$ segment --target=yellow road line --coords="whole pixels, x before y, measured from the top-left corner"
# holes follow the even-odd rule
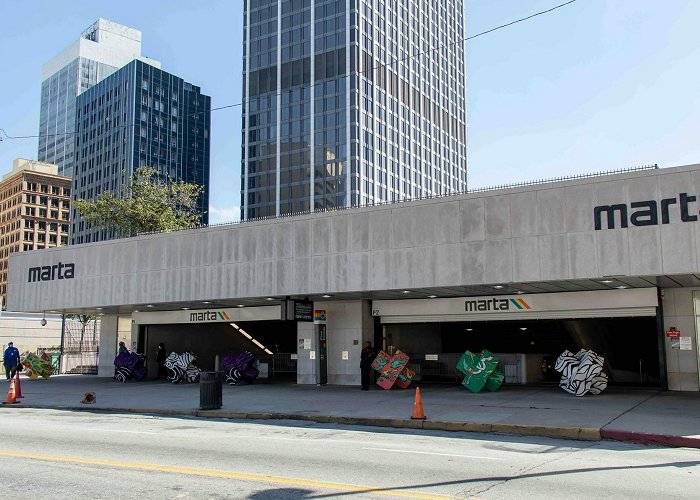
[[[424,493],[416,491],[387,489],[380,487],[376,487],[338,483],[288,478],[277,476],[253,474],[248,473],[186,467],[116,461],[52,455],[28,453],[22,453],[0,450],[0,457],[21,458],[66,463],[89,465],[96,465],[135,470],[152,471],[181,474],[244,480],[256,482],[275,483],[316,488],[328,489],[388,496],[436,500],[442,500],[453,497],[445,495]]]

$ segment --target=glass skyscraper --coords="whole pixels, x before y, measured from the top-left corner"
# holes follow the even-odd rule
[[[466,107],[463,0],[245,0],[241,216],[246,219],[402,200],[465,191],[467,186]]]
[[[135,170],[143,165],[155,168],[163,179],[179,180],[204,186],[198,205],[203,224],[207,224],[210,164],[210,124],[211,98],[201,93],[200,88],[160,69],[138,60],[133,61],[82,93],[76,99],[75,163],[73,177],[73,199],[81,198],[91,200],[107,189],[121,197],[122,186],[129,183]],[[113,237],[109,232],[92,227],[80,217],[78,210],[73,207],[71,217],[71,242],[75,244],[104,240]]]
[[[38,161],[56,164],[59,169],[59,174],[71,177],[73,173],[75,117],[75,99],[77,95],[91,87],[118,69],[134,59],[141,59],[158,68],[161,63],[141,55],[141,31],[102,19],[98,19],[95,23],[85,30],[77,40],[44,65],[41,95],[38,157]]]

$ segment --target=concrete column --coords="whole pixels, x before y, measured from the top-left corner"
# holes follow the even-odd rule
[[[699,360],[699,351],[697,346],[698,334],[696,326],[697,320],[694,301],[700,300],[700,289],[686,288],[670,289],[666,288],[664,292],[663,302],[664,316],[664,332],[673,327],[680,331],[680,337],[690,338],[690,349],[680,350],[680,338],[671,338],[664,336],[668,385],[670,391],[700,391]]]
[[[314,324],[309,322],[298,322],[297,325],[297,384],[311,384],[315,385],[317,380],[316,363],[316,359],[310,359],[310,353],[316,351],[317,342],[314,335]]]
[[[124,341],[128,348],[131,344],[131,317],[121,317],[114,315],[106,315],[101,317],[101,324],[98,365],[98,377],[112,377],[114,374],[114,359],[117,353],[118,342]]]
[[[364,341],[373,341],[374,325],[369,301],[340,301],[314,302],[314,309],[326,309],[328,358],[328,384],[341,385],[360,385],[360,354]],[[300,351],[297,367],[297,377],[298,383],[316,383],[315,372],[309,370],[309,374],[314,376],[312,378],[301,371],[303,365],[314,363],[315,360],[309,360],[309,351]],[[311,323],[306,323],[303,328],[308,328],[308,338],[312,338],[312,349],[316,349],[316,341]],[[348,359],[343,359],[346,351]],[[301,329],[298,336],[301,338]]]

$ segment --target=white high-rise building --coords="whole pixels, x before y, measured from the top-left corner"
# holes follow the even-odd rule
[[[72,177],[74,157],[75,105],[77,96],[134,59],[138,59],[160,69],[160,62],[141,56],[141,31],[103,19],[99,19],[83,32],[79,38],[43,66],[39,133],[38,156],[39,161],[57,164],[60,175]]]
[[[466,97],[463,0],[249,0],[244,3],[244,90],[241,209],[243,219],[395,201],[466,191],[467,183]]]

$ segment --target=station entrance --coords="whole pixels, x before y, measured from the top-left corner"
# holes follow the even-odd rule
[[[282,380],[287,381],[296,380],[296,361],[297,322],[279,320],[280,306],[248,308],[244,313],[239,309],[220,309],[145,313],[133,314],[138,334],[137,351],[146,354],[146,364],[149,369],[149,378],[155,377],[155,355],[159,343],[165,343],[166,352],[191,352],[196,354],[196,366],[205,371],[214,370],[217,356],[219,360],[219,369],[223,370],[223,359],[227,354],[248,351],[255,355],[257,367],[260,371],[259,379],[269,381]]]
[[[485,349],[500,356],[500,366],[506,377],[506,383],[521,384],[542,384],[559,382],[560,374],[553,369],[557,357],[565,350],[575,353],[582,349],[592,350],[605,358],[605,369],[611,385],[660,387],[665,376],[660,355],[663,351],[657,318],[657,304],[656,289],[575,292],[552,294],[395,301],[375,301],[372,307],[381,324],[381,344],[389,352],[399,349],[410,356],[409,366],[421,380],[453,383],[461,380],[463,375],[455,369],[457,362],[465,351],[478,352]]]

